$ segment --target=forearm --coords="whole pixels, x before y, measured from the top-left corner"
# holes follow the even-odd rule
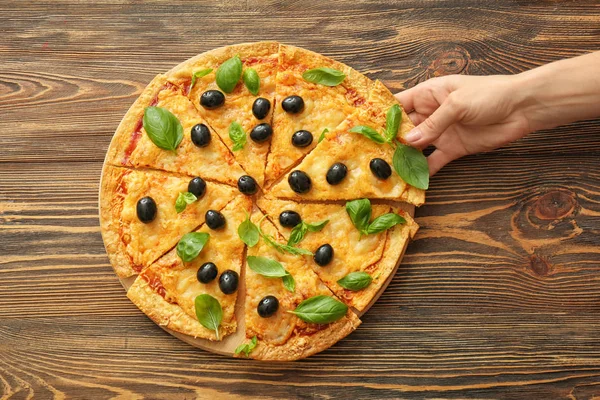
[[[594,118],[600,116],[600,51],[575,58],[563,60],[542,66],[515,76],[516,103],[515,107],[523,112],[529,122],[532,131],[553,127],[579,120]]]

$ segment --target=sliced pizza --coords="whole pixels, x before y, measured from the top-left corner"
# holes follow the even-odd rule
[[[273,131],[271,124],[271,120],[275,99],[275,77],[277,68],[279,43],[274,42],[260,42],[248,44],[242,44],[220,48],[204,53],[185,62],[176,67],[167,74],[169,80],[183,88],[200,113],[205,118],[231,150],[235,158],[249,174],[262,186],[267,155]]]
[[[110,261],[119,277],[128,277],[138,273],[176,245],[180,237],[204,223],[206,214],[213,216],[240,193],[234,187],[211,182],[205,182],[200,178],[193,178],[160,171],[136,170],[105,165],[101,182],[100,201],[100,218],[104,242]],[[193,191],[197,195],[190,196]]]
[[[245,325],[247,341],[245,352],[241,352],[243,345],[238,350],[238,356],[248,356],[255,359],[274,360],[293,360],[306,357],[329,347],[353,331],[360,323],[358,317],[346,306],[336,298],[311,269],[306,266],[307,257],[280,252],[261,238],[255,246],[248,248],[245,270]],[[283,238],[269,220],[265,219],[262,213],[256,211],[252,216],[252,221],[259,226],[263,235],[268,235],[274,240],[283,242]]]
[[[244,172],[223,143],[199,114],[194,106],[178,87],[168,82],[164,75],[158,75],[146,88],[130,109],[117,129],[107,154],[107,162],[113,165],[164,170],[201,177],[208,180],[234,185]]]
[[[407,202],[418,206],[424,203],[426,191],[407,184],[392,167],[395,141],[401,141],[403,137],[413,126],[406,114],[401,109],[391,93],[378,80],[371,91],[369,101],[358,109],[335,129],[325,135],[324,140],[289,173],[271,189],[270,194],[275,197],[299,200],[349,200],[358,198],[387,199]],[[395,104],[402,119],[396,134],[387,142],[384,136],[379,133],[386,130],[386,114]]]
[[[263,197],[256,203],[263,211],[268,213],[269,219],[273,221],[288,243],[308,250],[316,255],[311,258],[307,258],[305,262],[310,265],[322,281],[341,299],[359,311],[363,311],[380,289],[396,266],[407,244],[419,227],[405,211],[393,210],[389,205],[370,205],[370,216],[373,221],[385,214],[393,212],[403,217],[406,222],[400,222],[389,229],[366,234],[358,230],[344,205],[332,204],[300,203]],[[356,286],[356,282],[351,282],[347,286],[356,290],[345,289],[338,281],[343,280],[357,280],[366,287]],[[369,275],[357,274],[358,271]]]
[[[345,65],[313,52],[292,46],[280,45],[277,78],[275,108],[273,122],[274,132],[265,175],[266,186],[268,187],[298,162],[306,154],[316,146],[322,133],[335,128],[367,100],[371,81],[363,75]]]
[[[235,315],[236,300],[238,296],[237,289],[241,272],[244,244],[238,237],[237,228],[252,209],[252,202],[250,198],[239,196],[228,204],[221,212],[226,222],[222,228],[212,229],[205,223],[193,233],[207,234],[205,243],[197,254],[197,249],[190,256],[197,255],[189,261],[184,261],[178,251],[180,245],[167,253],[141,272],[127,293],[132,302],[160,326],[195,337],[213,340],[219,340],[235,331],[237,326]],[[216,300],[215,306],[221,316],[214,330],[200,322],[197,313],[196,298],[207,295]]]

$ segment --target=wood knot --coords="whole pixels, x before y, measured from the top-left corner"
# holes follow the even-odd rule
[[[539,197],[533,206],[534,215],[541,220],[551,220],[553,221],[572,216],[575,212],[577,205],[578,204],[574,193],[570,191],[562,189],[553,190]]]
[[[425,57],[427,78],[435,77],[454,74],[459,74],[465,70],[470,60],[470,55],[464,47],[457,45],[447,43],[449,44],[439,44],[430,49]]]
[[[551,266],[548,261],[548,260],[543,257],[534,254],[530,256],[529,263],[530,268],[536,275],[541,276],[547,276],[551,270]]]

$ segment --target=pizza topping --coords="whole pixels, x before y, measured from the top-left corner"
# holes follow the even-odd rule
[[[321,266],[326,266],[332,261],[334,253],[333,247],[329,244],[324,244],[317,249],[315,253],[314,258],[315,263]]]
[[[176,200],[175,204],[175,208],[177,213],[180,213],[184,211],[188,204],[192,204],[193,202],[197,201],[197,197],[192,193],[188,192],[180,192]]]
[[[219,286],[221,290],[224,294],[232,294],[237,290],[239,281],[239,277],[238,273],[232,270],[225,270],[221,275],[219,279]]]
[[[289,175],[288,180],[291,189],[295,192],[301,194],[308,192],[310,190],[312,183],[310,177],[304,172],[299,170],[295,170]]]
[[[395,104],[389,108],[386,115],[386,128],[384,134],[388,143],[390,143],[396,138],[398,130],[402,120],[402,112],[398,104]]]
[[[346,315],[348,308],[345,304],[332,297],[323,295],[317,295],[301,302],[294,311],[287,311],[290,313],[294,314],[305,322],[320,324],[326,324],[334,322],[340,319]]]
[[[257,345],[258,340],[256,334],[251,340],[249,343],[244,343],[240,345],[236,348],[235,353],[237,355],[243,352],[247,358],[249,355],[254,349]]]
[[[270,278],[281,278],[284,286],[289,292],[295,292],[295,280],[289,272],[285,270],[282,264],[276,260],[265,257],[257,256],[248,256],[247,261],[248,267],[257,274]]]
[[[263,318],[267,318],[271,316],[276,313],[279,307],[279,301],[275,296],[269,295],[261,299],[257,307],[257,311],[259,315]]]
[[[265,98],[259,97],[254,102],[252,108],[252,112],[255,117],[259,120],[266,118],[270,110],[271,106],[270,102],[269,100]]]
[[[246,220],[241,223],[238,228],[238,236],[247,246],[252,247],[258,243],[260,235],[258,227],[250,220],[250,216],[247,214]]]
[[[258,191],[258,187],[257,183],[254,178],[248,175],[244,175],[239,178],[237,183],[239,191],[244,194],[248,195],[252,195],[256,193]]]
[[[318,143],[319,143],[323,140],[325,139],[325,134],[329,132],[329,129],[327,128],[325,128],[322,132],[320,136],[319,135]]]
[[[211,134],[208,128],[205,124],[197,124],[191,128],[191,139],[194,144],[198,147],[207,147],[211,140]]]
[[[151,197],[147,196],[139,199],[136,206],[136,210],[138,218],[142,223],[148,223],[152,222],[155,218],[157,213],[157,207],[155,201]]]
[[[190,181],[188,185],[188,192],[192,193],[198,199],[202,198],[206,191],[206,183],[203,179],[199,177],[196,177],[191,180]]]
[[[347,76],[342,72],[332,68],[324,67],[320,67],[322,68],[311,69],[304,72],[302,76],[304,80],[314,83],[321,84],[325,86],[330,86],[330,87],[339,85],[345,78]]]
[[[218,86],[222,91],[226,93],[230,93],[234,90],[242,75],[242,63],[239,56],[237,55],[222,63],[218,69],[216,73],[216,82]]]
[[[250,137],[253,141],[257,143],[261,143],[267,141],[272,135],[273,131],[271,125],[267,123],[262,123],[255,126],[250,133]]]
[[[295,211],[291,210],[286,210],[282,212],[281,212],[279,217],[279,221],[282,226],[287,227],[294,227],[300,224],[302,221],[300,214]]]
[[[143,126],[148,136],[155,145],[161,149],[174,151],[180,143],[183,138],[183,128],[178,118],[165,108],[151,106],[145,108],[143,119]]]
[[[313,141],[313,137],[312,133],[306,130],[299,130],[292,135],[292,139],[291,140],[293,145],[297,147],[301,148],[309,146],[312,142]]]
[[[205,217],[206,223],[208,227],[214,230],[220,229],[224,227],[226,222],[225,218],[221,212],[214,210],[208,210],[205,215]]]
[[[427,159],[420,150],[413,147],[398,143],[392,160],[394,169],[405,182],[414,187],[425,190],[428,189],[429,181],[429,169]]]
[[[207,263],[202,264],[200,268],[198,269],[197,274],[197,278],[199,282],[206,284],[212,281],[217,277],[218,273],[218,268],[214,263],[210,262],[205,262]]]
[[[243,77],[244,84],[251,93],[256,96],[258,94],[260,85],[260,79],[258,74],[254,68],[248,68],[244,70]]]
[[[241,125],[237,121],[233,121],[229,127],[229,137],[232,141],[234,145],[232,148],[232,151],[239,151],[243,148],[247,141],[246,133],[244,131]]]
[[[374,175],[378,178],[382,180],[386,180],[390,177],[392,172],[389,164],[384,160],[380,158],[375,158],[370,161],[369,165],[370,169]]]
[[[375,142],[379,144],[381,144],[385,143],[385,140],[377,131],[372,128],[367,126],[360,125],[354,127],[349,130],[349,132],[356,133],[358,133]]]
[[[288,113],[295,114],[302,112],[304,108],[304,101],[301,96],[293,95],[287,97],[283,100],[281,105],[284,111]]]
[[[344,288],[353,291],[358,291],[363,289],[369,286],[372,281],[372,277],[368,273],[361,271],[353,272],[349,274],[337,281],[338,284]]]
[[[398,224],[406,223],[405,219],[399,215],[394,213],[389,213],[381,215],[371,222],[370,222],[372,211],[371,204],[369,199],[357,199],[346,203],[346,210],[353,224],[359,231],[361,235],[366,235],[379,233],[389,229]]]
[[[222,307],[217,299],[208,294],[201,294],[195,298],[195,310],[198,321],[206,328],[209,329],[214,330],[217,340],[220,340],[218,329],[221,323],[223,315]]]
[[[176,251],[178,256],[185,262],[190,262],[194,260],[200,253],[211,236],[207,233],[203,232],[192,232],[186,234],[181,238],[176,247]]]
[[[209,68],[210,69],[205,69],[194,72],[192,76],[190,86],[188,90],[191,91],[197,79],[201,78],[207,75],[213,71],[213,70]]]
[[[342,182],[346,176],[348,171],[346,165],[340,162],[339,162],[332,165],[327,172],[326,177],[327,182],[331,185],[336,185]]]
[[[209,110],[217,108],[223,105],[225,101],[225,96],[221,91],[217,90],[209,90],[205,92],[200,96],[200,103],[204,108]]]
[[[305,236],[308,232],[318,232],[322,230],[329,222],[329,220],[325,220],[317,223],[308,223],[303,221],[295,226],[292,230],[288,241],[288,245],[293,246],[297,244],[303,240]]]

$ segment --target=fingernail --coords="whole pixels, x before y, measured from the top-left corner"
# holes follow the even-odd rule
[[[419,141],[422,137],[421,131],[418,129],[416,128],[412,130],[406,135],[405,140],[409,142],[415,142]]]

